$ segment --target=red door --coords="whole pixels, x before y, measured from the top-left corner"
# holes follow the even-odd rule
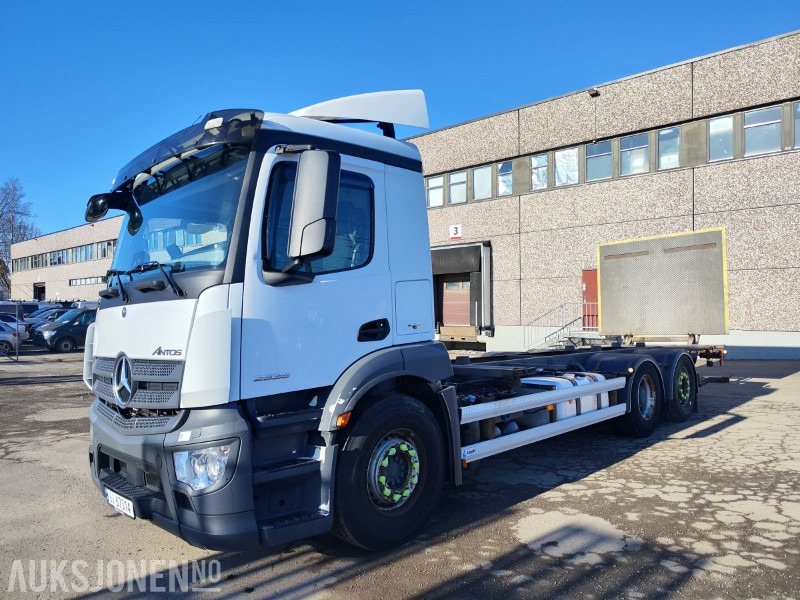
[[[597,270],[582,270],[582,277],[583,319],[583,329],[586,331],[597,331],[599,326],[598,317],[598,293]]]

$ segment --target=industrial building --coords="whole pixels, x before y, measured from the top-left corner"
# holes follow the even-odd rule
[[[44,300],[57,301],[80,300],[98,300],[98,291],[106,286],[105,274],[110,268],[122,220],[121,215],[92,224],[87,224],[30,239],[11,246],[11,265],[12,269],[10,298],[14,300]]]
[[[733,357],[800,357],[800,245],[796,238],[800,223],[800,35],[796,32],[640,74],[411,138],[422,153],[435,283],[435,315],[441,338],[474,342],[490,350],[527,349],[541,344],[535,333],[544,325],[556,327],[578,320],[584,329],[592,322],[597,245],[614,241],[717,228],[726,229],[730,335],[703,337],[702,342],[727,344]],[[12,298],[95,299],[108,267],[121,216],[13,245]]]
[[[600,243],[721,227],[726,229],[730,336],[703,336],[701,342],[729,344],[731,357],[800,357],[800,242],[800,48],[800,33],[794,33],[680,63],[411,138],[422,153],[436,290],[436,320],[444,337],[482,341],[488,350],[532,347],[539,342],[531,332],[577,319],[583,326],[593,300],[591,287]]]

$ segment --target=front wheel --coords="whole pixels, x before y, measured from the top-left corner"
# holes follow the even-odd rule
[[[5,340],[0,340],[0,355],[7,355],[12,353],[13,349],[12,344]]]
[[[68,337],[65,337],[58,340],[55,345],[57,351],[59,352],[66,353],[74,351],[76,347],[76,343],[73,339]]]
[[[436,507],[442,488],[444,468],[444,446],[441,431],[433,414],[422,402],[408,396],[396,394],[381,398],[360,415],[347,436],[338,459],[334,499],[335,522],[334,533],[345,541],[369,550],[378,550],[391,547],[410,539],[426,521]]]

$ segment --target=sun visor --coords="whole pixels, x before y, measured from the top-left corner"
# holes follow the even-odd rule
[[[264,111],[245,109],[228,109],[210,113],[197,123],[178,132],[145,150],[124,166],[119,172],[112,185],[112,191],[138,174],[167,159],[192,149],[218,143],[253,143],[263,120]]]

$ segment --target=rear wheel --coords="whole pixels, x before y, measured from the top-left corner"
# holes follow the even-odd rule
[[[66,337],[58,339],[55,345],[57,351],[65,353],[74,351],[76,347],[75,341],[69,337]]]
[[[12,353],[13,349],[12,344],[5,340],[0,340],[0,355],[7,355]]]
[[[642,438],[650,435],[653,431],[660,418],[663,401],[664,393],[659,376],[658,368],[651,362],[643,362],[636,370],[631,380],[629,389],[631,410],[624,418],[624,432],[629,435]]]
[[[689,357],[683,356],[679,359],[674,373],[672,398],[668,400],[666,404],[667,414],[670,420],[678,422],[682,422],[686,421],[695,408],[697,400],[697,380],[694,365]]]
[[[335,517],[334,533],[349,543],[371,550],[385,549],[410,539],[426,521],[438,503],[443,481],[444,451],[442,435],[435,417],[423,403],[408,396],[398,394],[382,398],[359,416],[346,438],[338,459],[334,501]]]

